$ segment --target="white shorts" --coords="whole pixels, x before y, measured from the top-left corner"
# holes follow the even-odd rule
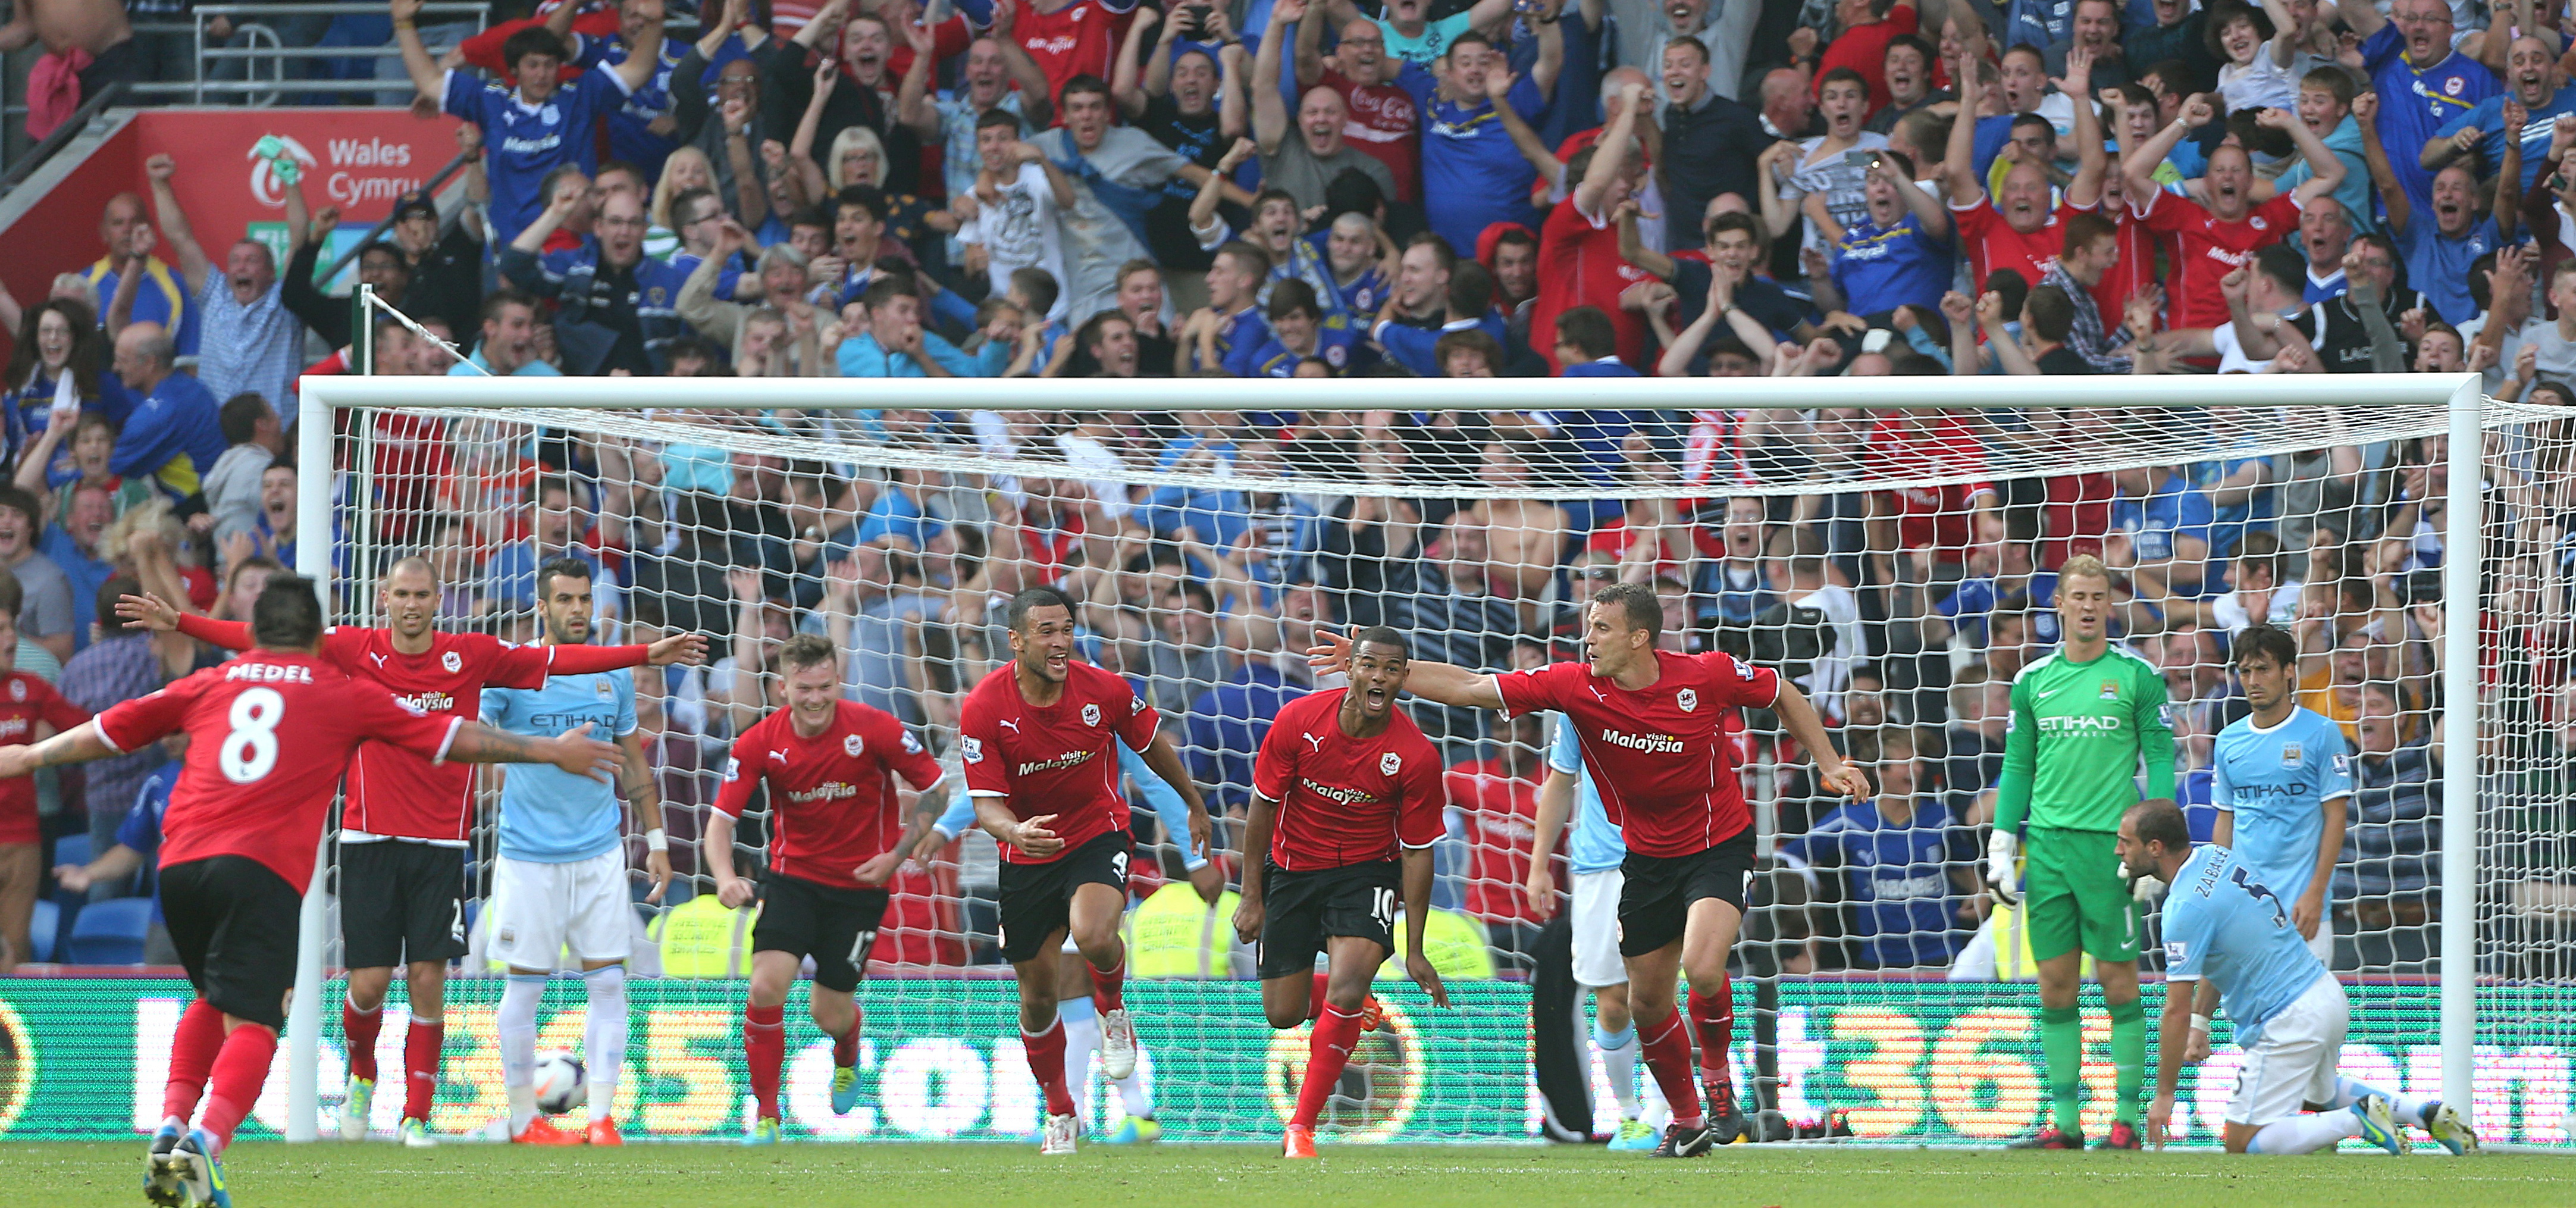
[[[624,853],[620,848],[583,860],[550,864],[501,856],[496,859],[487,928],[489,958],[516,968],[552,972],[566,962],[624,961],[632,954],[630,889]]]
[[[1624,984],[1628,979],[1619,950],[1618,911],[1624,877],[1619,869],[1571,873],[1572,973],[1577,984],[1591,989]]]
[[[2349,1025],[2349,1005],[2341,985],[2331,975],[2321,976],[2287,1008],[2264,1024],[2258,1041],[2246,1051],[2226,1117],[2228,1123],[2259,1126],[2300,1114],[2305,1104],[2330,1102],[2335,1092],[2340,1055]]]
[[[2320,919],[2317,934],[2306,941],[2310,950],[2330,971],[2333,967],[2334,957],[2335,932],[2331,917]]]

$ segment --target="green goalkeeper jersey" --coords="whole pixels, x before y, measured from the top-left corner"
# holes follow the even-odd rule
[[[2114,645],[2089,662],[2071,662],[2061,648],[2026,667],[2014,680],[2003,768],[1998,786],[1997,827],[2018,835],[2025,825],[2050,829],[2116,832],[2123,812],[2142,799],[2136,780],[2144,764],[2145,799],[2174,798],[2174,746],[2164,678],[2149,662]]]

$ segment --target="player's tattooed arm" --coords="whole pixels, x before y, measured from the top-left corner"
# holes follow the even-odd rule
[[[590,725],[586,723],[559,736],[545,737],[515,734],[470,721],[460,724],[443,758],[465,763],[547,763],[569,773],[605,782],[612,780],[621,766],[622,754],[618,745],[589,737]]]
[[[93,720],[33,744],[0,747],[0,779],[26,775],[40,768],[100,759],[119,754],[118,750],[105,741]]]
[[[638,826],[646,830],[659,830],[662,826],[662,799],[644,745],[641,729],[618,738],[616,744],[621,756],[617,776],[619,795],[631,812]],[[646,857],[646,869],[654,883],[645,900],[646,904],[658,904],[666,893],[673,874],[667,850],[649,850]]]

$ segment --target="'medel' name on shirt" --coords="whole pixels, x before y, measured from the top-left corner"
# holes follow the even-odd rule
[[[230,664],[225,670],[224,678],[229,681],[305,684],[315,683],[308,666],[247,662]],[[405,700],[407,706],[419,711],[420,707]]]

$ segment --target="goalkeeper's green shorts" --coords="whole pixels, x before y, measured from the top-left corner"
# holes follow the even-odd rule
[[[2115,833],[2033,828],[2025,834],[2021,880],[2028,938],[2033,959],[2044,961],[2080,948],[2098,962],[2136,962],[2140,954],[2143,911],[2118,867]]]

